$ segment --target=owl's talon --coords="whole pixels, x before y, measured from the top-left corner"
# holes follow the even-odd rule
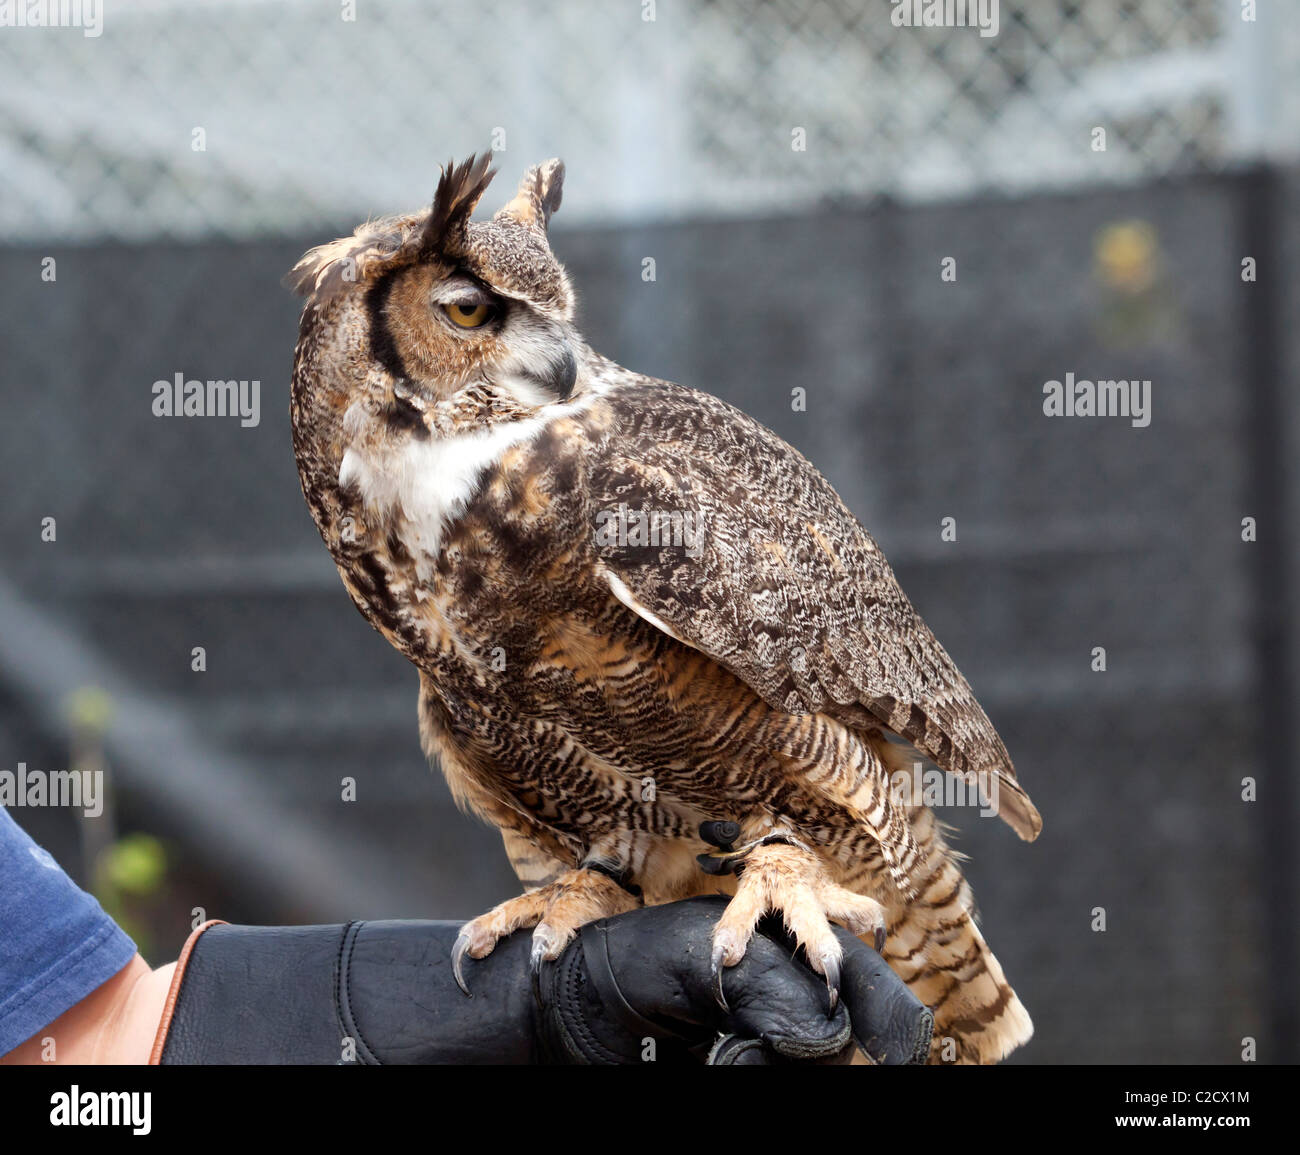
[[[500,940],[522,929],[534,928],[530,957],[535,993],[540,981],[541,963],[557,959],[582,926],[589,922],[633,909],[639,903],[629,892],[606,875],[597,871],[580,868],[567,871],[550,883],[506,901],[465,925],[456,940],[452,953],[452,968],[457,984],[466,995],[470,994],[462,973],[464,955],[480,960],[490,954]]]
[[[829,957],[823,959],[823,972],[827,985],[829,1000],[829,1008],[828,1017],[833,1017],[839,1000],[839,993],[841,970],[839,957]]]
[[[558,931],[547,923],[538,923],[533,932],[530,956],[530,967],[539,973],[543,962],[556,960],[571,940],[577,928]]]
[[[543,960],[536,941],[534,941],[530,957],[530,979],[535,1005],[539,1007],[543,1005],[541,985],[542,966]]]
[[[831,1014],[838,1007],[842,948],[831,927],[831,918],[841,923],[855,935],[872,937],[883,946],[885,924],[884,909],[875,899],[849,891],[835,883],[821,857],[795,840],[769,836],[746,850],[744,873],[740,875],[736,893],[716,925],[713,936],[715,964],[735,965],[743,956],[750,937],[766,915],[780,915],[794,942],[804,950],[809,966],[826,980]]]
[[[725,1013],[730,1014],[730,1009],[726,999],[723,987],[723,976],[722,953],[721,949],[715,946],[711,960],[710,972],[712,989],[716,1003]]]
[[[452,955],[452,967],[454,979],[461,990],[466,996],[472,996],[463,975],[463,960],[469,949],[471,939],[469,934],[463,929],[458,935],[453,946]]]

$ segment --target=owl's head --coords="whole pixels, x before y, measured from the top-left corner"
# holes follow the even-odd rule
[[[295,391],[305,378],[335,394],[391,390],[394,381],[422,393],[430,402],[447,398],[470,383],[483,382],[506,393],[522,405],[535,406],[567,398],[575,387],[581,343],[572,325],[574,298],[567,276],[551,251],[547,231],[551,216],[561,203],[563,163],[555,158],[527,169],[514,197],[488,221],[469,220],[494,175],[488,154],[444,168],[430,210],[365,223],[353,235],[309,251],[290,272],[290,284],[307,298]],[[310,361],[310,373],[302,373],[304,357]]]

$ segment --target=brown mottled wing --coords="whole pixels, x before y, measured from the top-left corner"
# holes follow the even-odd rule
[[[996,773],[1001,816],[1025,839],[1036,837],[1042,820],[1016,781],[1010,756],[962,675],[906,598],[881,551],[824,478],[801,454],[764,427],[717,398],[675,385],[643,379],[638,385],[620,387],[606,398],[615,411],[611,428],[594,437],[586,453],[586,486],[600,553],[616,595],[644,618],[725,665],[773,706],[793,713],[825,712],[859,728],[882,725],[907,740],[946,771],[959,775]],[[657,515],[660,545],[639,544],[637,512]],[[620,506],[625,533],[617,535]]]

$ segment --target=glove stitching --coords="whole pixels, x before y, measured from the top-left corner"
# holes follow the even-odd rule
[[[340,1042],[351,1033],[345,1020],[342,986],[343,952],[347,937],[352,924],[349,922],[344,924],[340,932],[338,946],[332,978],[332,991],[336,1023],[339,1031]]]
[[[355,943],[365,922],[360,921],[346,923],[339,947],[339,963],[336,969],[341,984],[344,967],[343,956],[347,954],[346,971],[348,979],[345,990],[339,990],[336,996],[336,1005],[346,1008],[346,1022],[342,1024],[344,1037],[353,1037],[358,1045],[358,1054],[364,1054],[370,1065],[384,1065],[366,1038],[355,1012],[351,996],[352,963],[355,956]]]
[[[592,1032],[579,1010],[579,979],[576,959],[571,959],[566,955],[557,966],[558,973],[554,982],[557,992],[555,1015],[568,1051],[581,1063],[592,1066],[597,1061],[620,1066],[626,1059],[605,1046]]]
[[[743,1038],[735,1034],[725,1034],[720,1032],[713,1044],[705,1064],[710,1066],[725,1065],[739,1065],[736,1061],[741,1055],[752,1050],[762,1051],[764,1045],[761,1040]]]
[[[763,1041],[783,1056],[794,1058],[824,1058],[839,1052],[852,1040],[852,1029],[847,1017],[841,1029],[835,1035],[819,1040],[803,1039],[798,1036],[774,1035],[764,1036]]]
[[[919,1065],[926,1064],[928,1060],[933,1036],[934,1017],[932,1011],[928,1008],[924,1008],[918,1023],[918,1028],[911,1057],[906,1061],[907,1065]]]

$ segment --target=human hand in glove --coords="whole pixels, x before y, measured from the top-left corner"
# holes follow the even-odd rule
[[[832,1009],[825,981],[795,956],[780,926],[760,928],[741,963],[715,975],[710,968],[710,937],[726,898],[698,898],[635,910],[585,926],[559,959],[532,973],[528,932],[502,939],[492,954],[465,967],[469,996],[458,987],[451,962],[459,923],[410,921],[358,922],[344,926],[258,928],[211,924],[195,932],[178,966],[154,1053],[162,1063],[571,1063],[706,1062],[718,1064],[849,1062],[859,1047],[878,1064],[925,1061],[933,1019],[876,953],[846,931],[837,930],[845,949],[838,1004]]]

